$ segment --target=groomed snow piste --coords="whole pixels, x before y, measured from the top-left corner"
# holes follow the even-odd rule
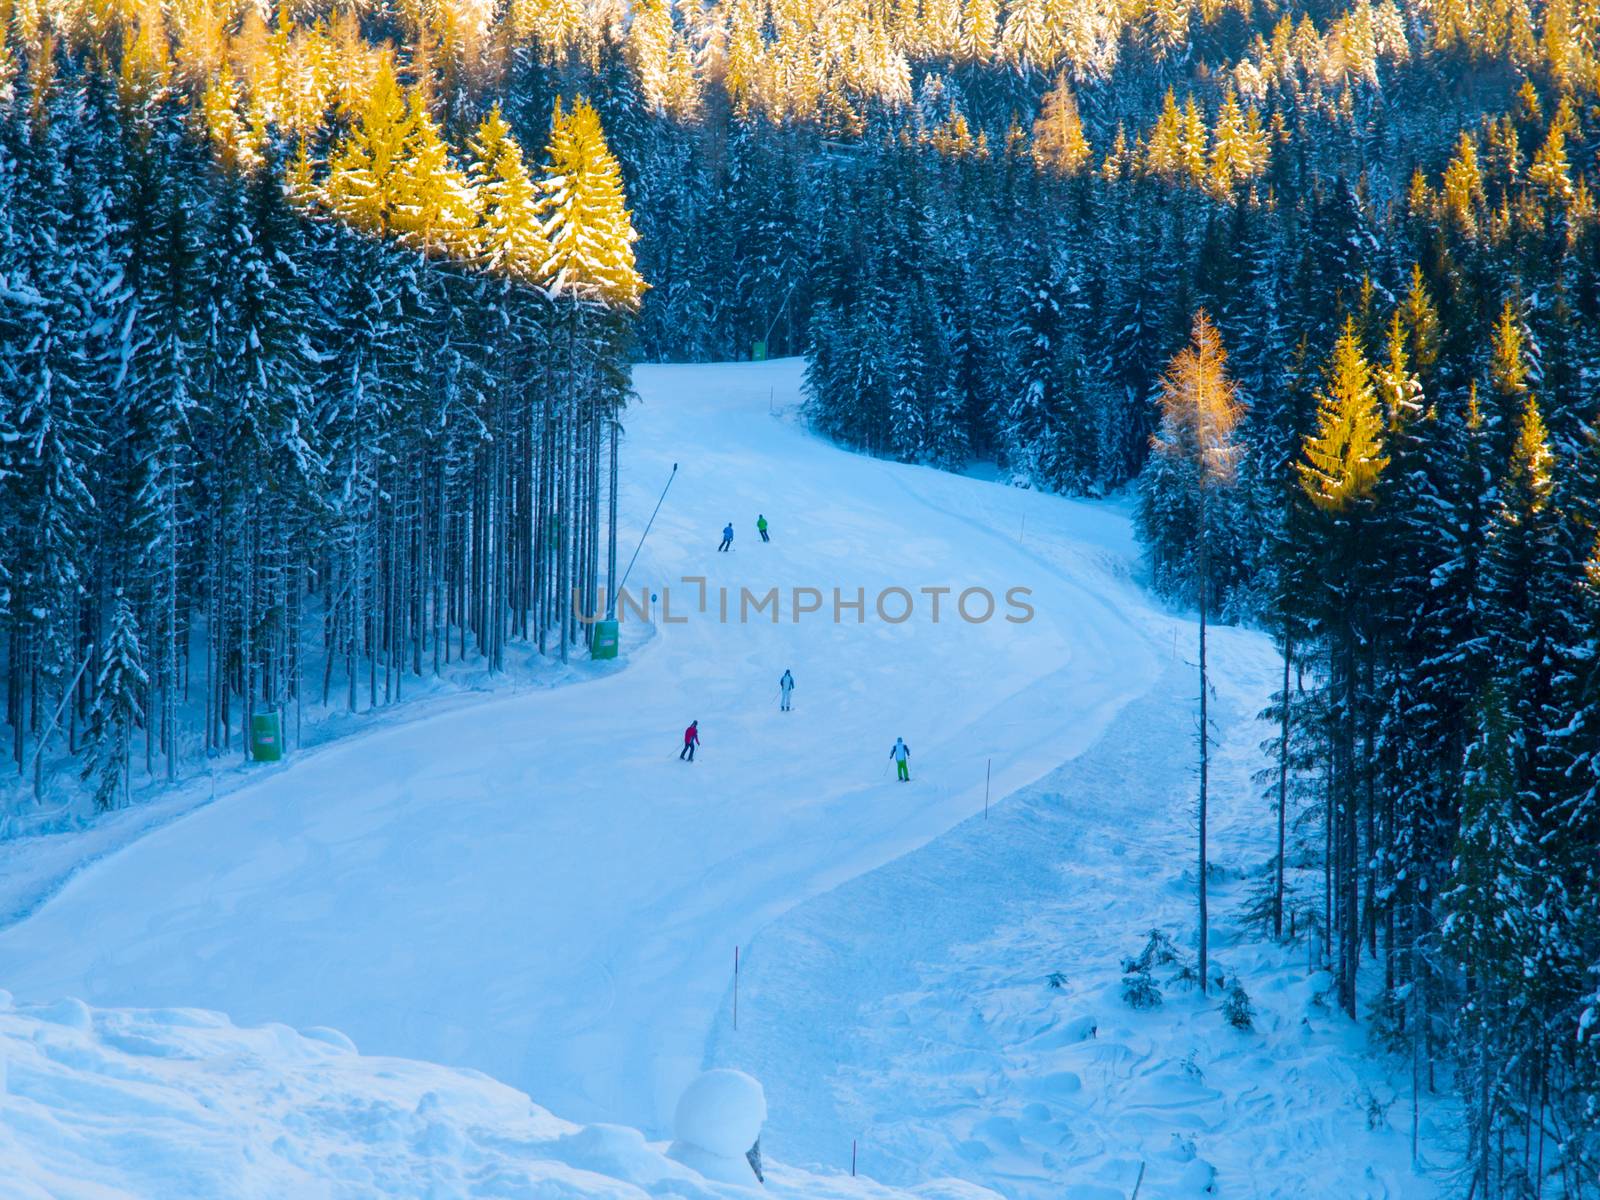
[[[961,1083],[962,1122],[1028,1072],[1028,1059],[930,1058],[867,1087],[860,1029],[878,1032],[882,1062],[921,1052],[952,1006],[919,1028],[916,1008],[942,987],[979,988],[947,973],[1002,929],[1010,865],[1036,889],[1075,848],[1008,840],[1007,857],[968,877],[941,834],[1085,754],[1115,725],[1125,775],[1067,801],[1105,806],[1098,819],[1133,839],[1165,829],[1173,856],[1185,853],[1189,809],[1171,744],[1193,701],[1182,671],[1189,622],[1156,606],[1130,579],[1135,550],[1122,512],[845,453],[804,432],[793,419],[802,365],[789,361],[737,366],[640,368],[624,454],[623,562],[676,461],[680,470],[628,586],[669,598],[678,623],[624,623],[625,670],[382,726],[311,753],[81,869],[29,917],[0,933],[0,978],[20,1004],[0,1018],[11,1083],[0,1091],[0,1162],[50,1154],[21,1195],[48,1195],[79,1166],[98,1162],[105,1195],[174,1195],[158,1172],[192,1170],[190,1195],[722,1195],[664,1154],[679,1096],[707,1063],[758,1059],[775,1131],[792,1130],[796,1154],[843,1170],[866,1103],[893,1133],[892,1174],[907,1183],[956,1174],[1013,1195],[1057,1195],[1079,1154],[990,1166],[995,1141],[934,1133],[945,1099],[912,1093],[965,1069],[985,1076]],[[1183,923],[1182,862],[1139,853],[1108,869],[1109,844],[1085,839],[1086,866],[1121,905],[1080,905],[1081,888],[1061,918],[1094,931],[1092,972],[1114,972],[1125,924]],[[1255,738],[1246,718],[1271,681],[1266,640],[1237,634],[1239,745]],[[888,1195],[865,1183],[774,1170],[768,1180],[781,1196]],[[1159,784],[1144,786],[1136,746],[1147,709],[1164,725]],[[755,942],[757,974],[740,1002],[746,1049],[732,1023],[734,949]],[[1301,1153],[1339,1163],[1345,1118],[1321,1114]],[[956,594],[976,586],[1000,601],[991,620],[972,624],[953,610]],[[850,947],[913,946],[923,958],[865,969]],[[908,621],[885,621],[873,601],[886,588],[905,588],[917,607]],[[779,591],[782,612],[740,618],[740,588]],[[1133,1163],[1149,1130],[1123,1129],[1102,1105],[1096,1142],[1124,1137]],[[911,746],[911,784],[894,782],[887,753],[897,735]],[[696,718],[704,741],[694,764],[679,761],[682,730]],[[1011,588],[1030,589],[1031,621],[1004,620]],[[822,610],[792,619],[793,589],[816,589]],[[794,712],[778,711],[777,679],[795,673]],[[939,890],[922,887],[910,863],[938,863]],[[1168,1109],[1219,1101],[1171,1088]],[[837,898],[863,894],[858,932]],[[975,1192],[944,1183],[919,1194],[954,1198]],[[726,522],[737,529],[732,553],[714,552]],[[833,613],[833,590],[867,605]],[[938,621],[923,588],[946,588]],[[114,1144],[97,1159],[82,1142],[92,1136]],[[770,545],[755,536],[758,512],[772,523]],[[767,1160],[798,1161],[769,1138]],[[1109,1014],[1109,995],[1074,998]],[[1012,1011],[1008,1039],[1034,1020]],[[1122,1168],[1100,1145],[1095,1169]],[[1328,1197],[1376,1194],[1335,1184]]]

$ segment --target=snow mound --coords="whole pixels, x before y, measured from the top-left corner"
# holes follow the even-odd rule
[[[362,1056],[333,1029],[294,1030],[280,1023],[241,1029],[222,1015],[193,1009],[112,1009],[66,999],[50,1005],[0,1006],[0,1192],[8,1200],[90,1200],[166,1196],[203,1196],[213,1200],[268,1196],[355,1198],[559,1197],[563,1200],[639,1200],[662,1194],[681,1200],[727,1200],[730,1181],[757,1186],[740,1149],[741,1181],[699,1173],[634,1130],[615,1126],[579,1126],[558,1119],[517,1091],[476,1072],[403,1059]],[[685,1129],[723,1149],[759,1132],[766,1108],[760,1084],[737,1072],[718,1070],[691,1087]],[[767,1194],[787,1200],[895,1200],[916,1195],[998,1200],[991,1191],[907,1192],[836,1174],[818,1175],[779,1166],[769,1170]],[[706,1150],[700,1153],[713,1169],[729,1160]]]
[[[733,1069],[715,1069],[703,1073],[691,1083],[680,1099],[675,1113],[674,1133],[677,1140],[724,1158],[743,1158],[759,1137],[767,1116],[766,1100],[761,1084],[749,1075]]]

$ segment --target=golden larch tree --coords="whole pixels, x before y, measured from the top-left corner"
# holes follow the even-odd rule
[[[1422,388],[1410,366],[1407,348],[1408,337],[1401,310],[1397,308],[1392,314],[1386,337],[1386,360],[1376,368],[1374,373],[1390,431],[1400,431],[1422,412]]]
[[[1143,165],[1146,173],[1165,179],[1173,179],[1177,174],[1182,162],[1182,120],[1173,91],[1170,87],[1165,95],[1162,110],[1150,132],[1145,148]]]
[[[539,208],[539,193],[524,156],[497,104],[485,118],[467,146],[473,159],[469,170],[481,219],[481,261],[490,270],[501,271],[519,282],[536,285],[547,273],[551,255],[551,246],[543,231]]]
[[[1005,22],[999,45],[1002,56],[1020,72],[1026,73],[1033,70],[1046,71],[1051,65],[1051,41],[1045,0],[1007,0],[1005,7]]]
[[[1483,180],[1478,160],[1476,141],[1470,133],[1463,131],[1460,136],[1456,154],[1448,166],[1443,179],[1442,198],[1447,213],[1463,233],[1471,235],[1476,233],[1478,226],[1478,211],[1485,199]]]
[[[620,165],[606,143],[598,114],[586,99],[578,98],[568,113],[558,100],[553,117],[545,171],[539,183],[542,231],[552,247],[546,275],[551,294],[633,310],[647,286],[636,268],[633,244],[638,237],[625,201]]]
[[[1384,454],[1383,418],[1373,379],[1373,371],[1363,351],[1353,318],[1348,316],[1327,365],[1323,387],[1319,391],[1315,430],[1303,441],[1303,461],[1296,464],[1302,489],[1313,504],[1324,512],[1337,513],[1371,496],[1389,460]]]
[[[1180,162],[1189,182],[1203,187],[1207,179],[1209,132],[1203,115],[1192,93],[1187,96],[1180,127],[1179,146]]]
[[[1234,482],[1241,447],[1234,434],[1243,411],[1235,387],[1226,371],[1227,355],[1218,332],[1203,308],[1195,314],[1190,344],[1174,358],[1160,384],[1162,423],[1152,445],[1156,453],[1182,459],[1194,481],[1198,528],[1198,629],[1200,700],[1197,897],[1199,926],[1199,975],[1203,993],[1209,986],[1208,926],[1208,849],[1207,838],[1209,759],[1207,628],[1209,582],[1209,501],[1212,492]]]
[[[1567,149],[1568,132],[1576,128],[1577,122],[1569,96],[1564,96],[1548,128],[1545,140],[1536,154],[1528,172],[1530,181],[1551,197],[1565,200],[1571,196],[1573,189],[1570,160]]]
[[[1527,513],[1540,513],[1548,502],[1554,487],[1555,457],[1550,445],[1548,431],[1536,398],[1530,394],[1524,403],[1504,485],[1507,495],[1518,499],[1522,510]],[[1519,514],[1511,507],[1509,519],[1514,520]]]
[[[965,62],[982,64],[990,61],[994,57],[998,28],[998,12],[996,0],[965,0],[962,5],[959,38],[959,56]]]
[[[1212,192],[1222,199],[1232,198],[1239,184],[1254,175],[1253,155],[1246,119],[1235,92],[1229,90],[1219,109],[1212,141],[1209,169],[1209,181]]]
[[[360,113],[346,137],[333,148],[323,186],[324,205],[337,217],[358,230],[380,235],[391,233],[394,211],[396,174],[402,167],[410,131],[410,112],[391,65],[385,62],[375,75]]]
[[[392,177],[390,227],[402,242],[424,252],[468,260],[477,254],[477,211],[468,176],[453,162],[439,127],[427,107],[424,93],[417,89],[410,95],[407,134]]]
[[[1091,148],[1085,136],[1076,100],[1066,74],[1062,71],[1044,100],[1040,115],[1033,125],[1032,156],[1039,167],[1068,175],[1079,173],[1091,157]]]
[[[1425,379],[1430,377],[1440,355],[1442,332],[1438,311],[1428,292],[1420,264],[1413,263],[1409,287],[1401,306],[1402,317],[1407,331],[1409,359],[1417,373]]]

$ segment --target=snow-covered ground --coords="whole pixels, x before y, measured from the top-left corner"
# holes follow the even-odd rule
[[[1237,631],[1214,631],[1218,729],[1227,731],[1214,766],[1211,971],[1242,983],[1255,1008],[1254,1029],[1240,1032],[1224,1022],[1220,997],[1173,985],[1174,965],[1152,972],[1165,993],[1159,1009],[1138,1013],[1122,997],[1122,960],[1138,956],[1156,927],[1192,960],[1194,949],[1194,721],[1174,700],[1195,687],[1193,670],[1180,651],[1162,685],[1124,708],[1097,745],[1049,776],[920,850],[794,910],[759,935],[744,961],[740,1029],[719,1019],[709,1057],[768,1080],[770,1139],[794,1161],[837,1163],[855,1141],[864,1173],[898,1184],[944,1174],[981,1181],[1009,1197],[1126,1200],[1144,1168],[1141,1195],[1160,1197],[1428,1198],[1443,1193],[1436,1175],[1410,1169],[1408,1081],[1366,1056],[1363,1035],[1326,997],[1332,978],[1309,970],[1306,948],[1275,948],[1241,923],[1250,873],[1270,860],[1271,821],[1248,779],[1258,760],[1250,720],[1261,698],[1234,684],[1270,673],[1270,647]],[[1425,1162],[1449,1166],[1438,1147],[1433,1102],[1424,1108]]]
[[[1214,1164],[1227,1195],[1426,1196],[1399,1140],[1347,1101],[1386,1083],[1352,1031],[1314,1006],[1300,959],[1223,943],[1217,955],[1257,998],[1259,1034],[1224,1027],[1211,1001],[1175,995],[1156,1013],[1134,1014],[1118,998],[1119,963],[1154,925],[1188,938],[1192,728],[1187,619],[1160,610],[1131,579],[1135,551],[1124,512],[841,453],[792,421],[801,365],[793,363],[641,369],[628,422],[623,561],[676,461],[680,471],[632,577],[687,620],[623,626],[628,668],[580,683],[462,705],[323,747],[88,864],[27,918],[0,933],[0,981],[24,1001],[223,1011],[236,1023],[338,1028],[364,1051],[483,1071],[570,1120],[630,1125],[665,1139],[679,1094],[707,1061],[750,1068],[768,1087],[770,1158],[845,1169],[856,1138],[865,1171],[908,1185],[951,1174],[1017,1196],[1124,1196],[1147,1160],[1146,1197],[1186,1195]],[[284,1155],[309,1154],[308,1179],[348,1161],[367,1105],[377,1145],[438,1136],[451,1159],[560,1159],[548,1145],[572,1133],[512,1091],[455,1071],[333,1053],[278,1028],[228,1032],[191,1072],[343,1073],[326,1103],[298,1082],[264,1083],[263,1129],[293,1110]],[[1241,867],[1265,856],[1247,778],[1258,734],[1248,720],[1270,689],[1273,656],[1262,637],[1221,635],[1227,753],[1215,857]],[[129,1013],[72,1013],[58,1065],[115,1078],[129,1049],[105,1038],[124,1024],[193,1049],[181,1019]],[[967,587],[988,588],[1000,606],[985,624],[962,620],[954,600]],[[740,589],[779,589],[780,619],[740,611]],[[894,624],[873,610],[883,588],[906,589],[914,615]],[[895,784],[886,754],[896,735],[911,745],[913,783]],[[33,1055],[34,1035],[38,1015],[5,1018],[4,1040]],[[390,1188],[402,1194],[474,1194],[458,1179],[427,1189],[415,1174]],[[696,763],[679,762],[680,731],[696,718],[705,742]],[[1005,621],[1010,588],[1031,589],[1032,620]],[[778,712],[777,677],[789,667],[797,680],[794,712]],[[606,1195],[542,1184],[481,1194]],[[744,948],[737,1032],[730,986],[735,946]],[[815,589],[822,610],[793,618],[794,589]],[[66,1085],[31,1102],[70,1111],[78,1093]],[[1217,905],[1226,942],[1234,890],[1223,883]],[[833,613],[834,588],[851,601],[862,588],[867,608]],[[727,521],[738,530],[732,554],[714,552]],[[754,536],[758,511],[773,523],[771,545]],[[923,588],[945,588],[938,622]],[[228,1101],[249,1112],[248,1085]]]
[[[0,991],[0,1196],[8,1200],[209,1200],[216,1197],[310,1200],[325,1197],[493,1197],[497,1200],[636,1200],[667,1195],[688,1200],[724,1200],[757,1194],[755,1177],[744,1167],[744,1182],[712,1182],[683,1163],[680,1147],[648,1143],[638,1131],[612,1125],[579,1126],[557,1119],[526,1096],[478,1073],[400,1059],[361,1056],[343,1035],[323,1028],[301,1032],[273,1023],[242,1030],[220,1014],[197,1009],[95,1010],[77,1000],[14,1008]],[[765,1194],[794,1200],[995,1200],[994,1193],[948,1181],[901,1192],[837,1173],[821,1174],[767,1164]]]
[[[112,853],[154,830],[291,764],[270,765],[245,762],[237,751],[223,758],[207,758],[196,731],[201,723],[201,698],[197,692],[185,709],[185,750],[175,783],[166,782],[159,761],[153,779],[137,763],[132,774],[131,805],[105,813],[95,809],[92,786],[81,778],[82,760],[61,745],[48,757],[43,803],[34,798],[33,778],[8,775],[0,783],[0,924],[10,924],[30,914],[86,863]],[[492,674],[478,657],[447,663],[439,676],[407,680],[402,699],[350,713],[339,696],[328,709],[310,701],[299,711],[290,710],[286,738],[293,761],[374,729],[422,720],[499,695],[515,695],[528,690],[568,686],[623,667],[619,662],[591,662],[580,654],[565,664],[527,644],[513,643],[507,650],[507,671]],[[320,638],[319,617],[307,621],[307,629]]]

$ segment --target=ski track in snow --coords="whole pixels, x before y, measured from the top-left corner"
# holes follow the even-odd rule
[[[848,1167],[849,1138],[864,1137],[863,1171],[910,1183],[947,1174],[999,1187],[1009,1195],[1125,1195],[1140,1157],[1152,1159],[1145,1196],[1181,1195],[1199,1171],[1168,1135],[1182,1133],[1230,1179],[1228,1194],[1279,1195],[1276,1182],[1234,1190],[1250,1156],[1317,1196],[1427,1196],[1394,1173],[1392,1137],[1349,1151],[1365,1117],[1346,1103],[1359,1073],[1350,1030],[1299,1032],[1305,971],[1267,951],[1218,949],[1264,1010],[1260,1046],[1224,1027],[1207,1004],[1176,996],[1157,1014],[1132,1014],[1116,994],[1117,962],[1152,924],[1189,936],[1191,690],[1180,661],[1193,635],[1134,586],[1128,519],[1116,510],[840,452],[772,411],[794,405],[803,367],[796,361],[731,366],[639,368],[628,418],[619,559],[624,565],[674,461],[682,465],[629,585],[671,589],[685,625],[623,626],[628,668],[574,687],[533,691],[451,709],[320,749],[87,865],[25,919],[0,932],[0,976],[22,1001],[78,996],[96,1005],[221,1009],[235,1021],[336,1027],[364,1051],[477,1069],[526,1091],[564,1119],[624,1123],[662,1136],[679,1093],[709,1056],[756,1073],[773,1101],[767,1146],[779,1160]],[[1031,587],[1034,621],[977,625],[928,621],[924,597],[912,621],[724,623],[693,612],[691,575],[737,590],[881,587]],[[1255,764],[1250,714],[1271,682],[1271,646],[1256,635],[1218,633],[1240,676],[1224,697],[1235,777]],[[1277,1086],[1301,1069],[1334,1095],[1306,1114]],[[730,1025],[732,948],[752,943],[736,1035]],[[897,734],[912,746],[912,785],[893,783],[886,754]],[[697,763],[677,761],[682,729],[697,717],[704,740]],[[983,777],[992,758],[994,798],[1027,789],[984,820]],[[1179,1046],[1194,1048],[1206,1082],[1175,1073]],[[777,677],[793,668],[795,712],[777,712]],[[1251,797],[1243,782],[1231,790],[1240,829]],[[1218,858],[1226,861],[1227,803],[1219,798]],[[722,525],[733,521],[734,551],[714,553]],[[754,536],[757,511],[773,522],[770,546]],[[1066,972],[1066,989],[1044,990],[1048,971]]]

